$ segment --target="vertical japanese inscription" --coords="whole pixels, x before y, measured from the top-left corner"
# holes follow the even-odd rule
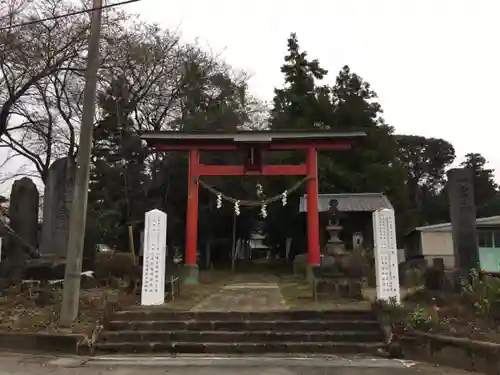
[[[143,278],[141,298],[141,305],[158,305],[164,303],[165,277],[166,236],[167,232],[167,215],[159,210],[153,210],[146,213],[145,223],[144,240],[143,273]]]
[[[395,226],[394,211],[387,209],[383,209],[373,213],[373,229],[375,249],[374,249],[377,286],[377,299],[389,301],[394,298],[398,303],[400,299],[399,278],[397,263],[397,248],[395,232]]]
[[[478,267],[479,260],[477,244],[476,221],[476,211],[474,197],[473,170],[466,168],[453,169],[448,172],[450,213],[452,227],[455,261],[456,266],[467,273],[470,269]]]

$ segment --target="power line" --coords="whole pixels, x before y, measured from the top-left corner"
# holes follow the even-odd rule
[[[100,7],[96,8],[92,8],[84,9],[59,15],[52,16],[47,18],[30,21],[12,25],[8,26],[0,27],[0,31],[8,30],[12,29],[44,22],[49,21],[55,20],[80,14],[89,13],[95,10],[101,10],[111,8],[118,6],[125,5],[136,2],[141,0],[127,0],[117,3],[104,5]]]

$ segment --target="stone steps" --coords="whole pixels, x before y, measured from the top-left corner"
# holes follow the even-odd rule
[[[248,321],[252,320],[269,321],[325,320],[377,320],[376,316],[373,311],[363,310],[355,310],[351,311],[347,310],[303,311],[289,311],[251,312],[237,312],[203,311],[197,312],[171,311],[159,307],[155,308],[136,308],[128,310],[120,311],[114,313],[111,320],[122,321],[141,321],[145,320],[149,321],[156,320],[187,320],[210,321],[221,320]]]
[[[266,331],[252,331],[248,332],[242,331],[233,332],[229,331],[106,331],[101,334],[102,342],[110,343],[133,342],[137,343],[141,342],[197,342],[201,343],[208,342],[231,343],[256,343],[260,342],[277,343],[297,342],[301,343],[312,342],[359,342],[370,343],[383,341],[383,335],[381,332],[337,331],[294,331],[288,332]]]
[[[159,320],[139,321],[117,320],[108,322],[107,327],[109,331],[214,331],[243,331],[247,332],[258,331],[277,331],[281,332],[306,331],[335,331],[339,330],[352,331],[375,331],[380,330],[378,320],[343,320],[335,319],[333,320],[286,320],[282,321],[264,320],[216,320],[210,321],[188,320]]]
[[[129,353],[161,353],[258,354],[273,353],[310,354],[371,353],[384,346],[384,337],[376,316],[373,311],[283,311],[261,312],[177,312],[156,308],[142,309],[138,308],[114,313],[107,322],[99,335],[95,348],[98,352]]]
[[[183,354],[264,354],[272,353],[293,354],[343,354],[374,353],[379,349],[385,346],[383,343],[327,342],[273,342],[233,343],[209,342],[202,343],[194,342],[134,342],[106,343],[100,342],[96,344],[96,350],[101,352],[126,353],[160,353]]]

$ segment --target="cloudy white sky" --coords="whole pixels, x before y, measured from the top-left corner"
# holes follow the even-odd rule
[[[400,133],[444,138],[455,146],[459,161],[466,152],[480,152],[489,160],[500,176],[499,120],[497,115],[500,99],[500,0],[307,0],[261,0],[245,1],[213,0],[209,1],[195,0],[172,1],[160,0],[143,0],[122,9],[139,14],[144,20],[159,23],[162,27],[179,29],[186,41],[198,39],[200,43],[223,55],[227,62],[252,74],[250,90],[265,101],[273,97],[273,88],[282,84],[280,69],[290,32],[297,32],[301,46],[311,56],[319,59],[323,67],[330,71],[327,81],[333,83],[337,72],[346,64],[370,83],[378,94],[388,122]]]

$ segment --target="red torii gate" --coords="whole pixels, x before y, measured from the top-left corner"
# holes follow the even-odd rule
[[[308,262],[309,267],[319,266],[320,260],[317,153],[318,150],[350,150],[356,138],[365,137],[366,133],[356,132],[336,132],[315,130],[317,131],[240,131],[232,133],[214,132],[184,132],[172,131],[150,132],[144,133],[141,137],[156,151],[182,151],[189,152],[189,169],[185,258],[186,276],[184,280],[185,284],[198,284],[197,250],[198,230],[198,195],[199,185],[198,178],[202,176],[241,176],[245,175],[264,176],[297,175],[308,177],[307,183],[307,208]],[[247,159],[245,165],[209,165],[200,163],[200,151],[215,151],[246,152]],[[294,165],[263,165],[263,152],[268,151],[298,151],[306,152],[306,163]]]

